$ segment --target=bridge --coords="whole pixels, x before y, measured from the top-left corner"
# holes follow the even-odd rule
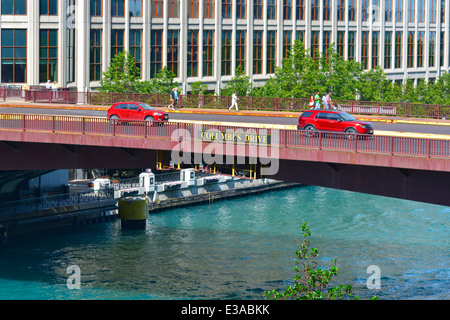
[[[311,135],[298,130],[253,128],[233,126],[172,122],[159,126],[148,126],[145,122],[121,123],[110,122],[107,118],[16,114],[0,114],[0,170],[50,170],[68,168],[140,168],[168,166],[171,160],[175,162],[175,166],[197,166],[204,163],[212,168],[233,174],[240,169],[251,173],[253,177],[267,176],[274,179],[373,194],[444,205],[450,205],[449,189],[450,173],[450,140],[387,136],[369,136],[322,133]]]

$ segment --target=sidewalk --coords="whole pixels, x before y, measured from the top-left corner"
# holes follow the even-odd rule
[[[248,110],[234,111],[228,111],[228,109],[215,109],[193,108],[184,108],[182,107],[176,110],[171,110],[166,107],[157,107],[157,109],[162,109],[169,113],[192,114],[206,114],[229,115],[268,117],[275,117],[298,118],[302,111],[252,111]],[[110,106],[108,105],[103,106],[99,105],[83,105],[61,104],[45,104],[14,101],[6,101],[4,102],[0,102],[0,107],[25,108],[52,109],[82,110],[107,111]],[[373,115],[353,115],[358,119],[364,121],[398,123],[423,124],[428,125],[445,125],[450,126],[450,119],[441,119],[419,118]]]

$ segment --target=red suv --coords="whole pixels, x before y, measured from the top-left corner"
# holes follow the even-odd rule
[[[143,121],[147,121],[147,125],[152,125],[155,123],[162,123],[167,122],[169,118],[167,112],[161,110],[157,110],[144,103],[134,102],[121,102],[113,104],[108,111],[107,118],[117,122],[120,118],[120,120]]]
[[[329,131],[349,133],[369,134],[373,134],[373,127],[371,123],[358,120],[348,113],[339,111],[317,110],[307,110],[299,117],[297,129],[299,130],[312,131]]]

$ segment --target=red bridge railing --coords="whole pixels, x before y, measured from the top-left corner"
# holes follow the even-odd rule
[[[152,106],[162,107],[170,105],[170,98],[169,94],[137,93],[88,92],[71,91],[66,88],[55,90],[43,90],[39,88],[30,90],[16,89],[9,89],[0,87],[0,97],[5,101],[19,101],[39,103],[80,104],[108,106],[116,102],[127,101],[135,101],[144,102]],[[339,110],[357,114],[370,114],[390,116],[397,116],[441,119],[450,117],[450,105],[423,104],[403,102],[378,102],[347,100],[332,100]],[[308,108],[309,100],[305,98],[283,98],[261,97],[245,97],[239,97],[239,110],[281,111],[301,111]],[[231,103],[230,97],[226,96],[200,95],[180,95],[178,106],[188,108],[201,108],[224,109],[229,107]]]
[[[307,148],[311,149],[345,151],[359,153],[366,153],[396,155],[445,159],[450,159],[450,140],[416,138],[389,136],[369,136],[354,134],[317,132],[313,134],[303,131],[283,129],[272,129],[250,128],[233,126],[197,125],[190,123],[169,122],[163,125],[148,126],[146,122],[111,122],[108,118],[65,116],[15,114],[0,114],[0,130],[38,131],[57,132],[66,132],[84,134],[97,134],[109,136],[121,135],[136,138],[162,138],[176,140],[180,139],[190,141],[200,140],[198,130],[204,131],[209,130],[230,133],[246,133],[260,135],[271,135],[270,145],[279,147],[292,148]]]

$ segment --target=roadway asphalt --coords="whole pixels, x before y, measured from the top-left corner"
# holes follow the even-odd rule
[[[161,109],[171,114],[211,115],[245,116],[254,117],[296,118],[300,115],[300,111],[294,112],[258,111],[242,110],[238,111],[234,110],[230,111],[226,109],[183,108],[175,110],[171,110],[166,107],[161,107],[156,109]],[[450,121],[449,119],[432,119],[392,116],[364,115],[354,115],[358,120],[384,123],[407,124],[418,124],[439,126],[450,126]],[[0,108],[23,108],[46,109],[100,111],[107,111],[110,106],[88,105],[58,104],[52,104],[32,103],[15,101],[0,102]],[[381,134],[392,135],[401,135],[401,132],[387,131],[382,131]],[[420,137],[425,137],[429,138],[438,135],[416,133],[413,135]],[[444,138],[449,138],[450,132],[450,127],[447,134],[446,128],[445,131]],[[239,124],[227,123],[233,125],[243,125],[241,120]],[[217,125],[220,122],[214,121]],[[258,126],[263,126],[263,124],[258,124]],[[210,120],[205,122],[211,123]],[[247,125],[252,123],[245,123]]]

